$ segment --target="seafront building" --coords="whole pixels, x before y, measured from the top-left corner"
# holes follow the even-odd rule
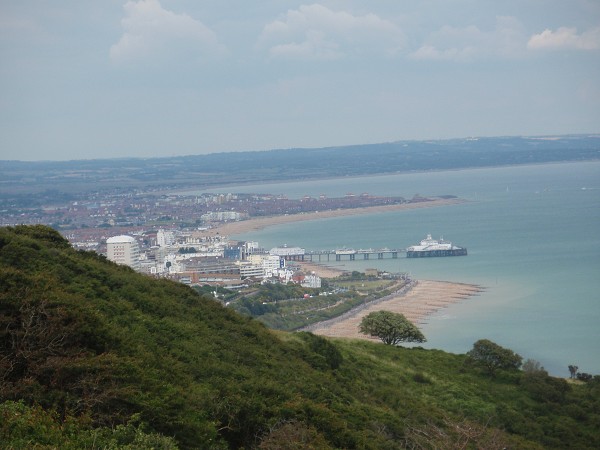
[[[277,255],[266,255],[262,257],[262,268],[263,266],[264,277],[269,278],[273,277],[278,275],[280,270],[285,268],[285,260]]]
[[[240,279],[253,278],[260,278],[264,277],[264,270],[262,265],[251,261],[236,261],[236,265],[240,266],[239,267],[240,273]]]
[[[201,216],[201,219],[206,222],[219,222],[234,221],[238,221],[247,216],[238,212],[232,211],[219,211],[217,212],[209,212]]]
[[[159,229],[155,238],[151,235],[141,242],[146,246],[142,249],[134,237],[126,235],[120,235],[109,238],[106,242],[107,258],[115,263],[129,266],[138,271],[157,277],[167,277],[188,284],[205,284],[234,285],[243,280],[250,282],[287,283],[292,282],[301,284],[305,287],[321,288],[321,279],[313,273],[305,275],[291,262],[304,260],[305,250],[299,247],[278,247],[267,252],[259,246],[258,242],[250,241],[233,243],[224,237],[210,238],[188,235]],[[148,241],[158,245],[148,246]]]
[[[119,235],[107,239],[107,258],[112,261],[118,264],[130,266],[137,271],[141,270],[140,257],[140,253],[139,246],[135,238],[125,235]]]
[[[321,277],[317,276],[315,272],[311,272],[309,275],[305,275],[301,282],[300,281],[301,286],[309,288],[321,288]]]
[[[167,247],[171,246],[175,244],[175,237],[174,233],[170,231],[166,231],[162,229],[159,229],[157,233],[157,245],[160,247]]]

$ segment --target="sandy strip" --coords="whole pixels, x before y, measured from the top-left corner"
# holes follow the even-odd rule
[[[450,199],[434,199],[429,201],[412,203],[345,209],[306,213],[266,217],[254,218],[237,222],[228,223],[212,228],[206,232],[210,235],[218,234],[226,236],[235,235],[261,230],[270,226],[302,221],[366,214],[380,213],[392,211],[416,209],[459,204],[465,202],[465,200],[456,198]]]
[[[346,314],[340,318],[310,326],[312,333],[326,336],[378,340],[378,339],[363,335],[358,331],[360,322],[364,316],[374,311],[384,310],[404,314],[409,320],[418,325],[424,323],[427,316],[462,300],[478,294],[484,290],[481,286],[451,282],[423,280],[415,282],[414,286],[406,292],[369,306],[352,314]]]

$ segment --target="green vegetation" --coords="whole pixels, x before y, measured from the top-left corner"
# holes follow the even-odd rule
[[[376,292],[386,294],[385,290],[394,286],[398,282],[398,278],[390,279],[384,279],[374,276],[368,276],[364,273],[354,271],[349,274],[345,274],[335,278],[334,283],[336,287],[355,290],[361,294],[365,295]]]
[[[49,412],[38,406],[27,406],[22,402],[6,401],[0,405],[0,442],[10,446],[5,448],[24,449],[37,448],[50,449],[59,448],[65,450],[77,450],[86,448],[119,449],[160,449],[165,450],[178,449],[175,439],[155,433],[147,432],[144,425],[139,423],[139,417],[134,415],[126,425],[119,424],[114,427],[92,428],[86,417],[77,418],[68,416],[62,419],[55,413]]]
[[[486,339],[481,339],[474,343],[473,348],[466,354],[471,361],[481,366],[492,376],[496,373],[498,369],[517,369],[521,366],[522,360],[521,356],[508,349],[506,349],[491,341]]]
[[[466,364],[467,356],[417,348],[410,349],[353,340],[332,340],[306,333],[276,332],[183,285],[143,276],[92,253],[75,251],[55,230],[40,226],[0,228],[0,440],[3,448],[218,448],[362,448],[371,449],[422,448],[600,448],[600,380],[596,376],[585,384],[549,377],[545,372],[498,368],[493,378]]]
[[[389,280],[378,280],[362,281],[358,282],[354,281],[340,281],[336,280],[335,285],[340,288],[353,289],[357,290],[360,294],[367,294],[376,291],[380,291],[390,286],[394,283]]]
[[[365,302],[374,299],[374,297],[365,297],[356,291],[346,291],[322,295],[318,289],[304,288],[296,284],[284,285],[279,284],[262,286],[250,293],[242,293],[230,303],[230,307],[240,313],[255,318],[270,328],[278,330],[289,331],[295,330],[310,324],[336,317]],[[274,292],[280,293],[281,297],[273,297],[269,295]]]
[[[272,329],[287,331],[293,331],[311,324],[327,320],[341,315],[356,307],[390,294],[391,290],[397,289],[404,285],[404,280],[382,280],[375,277],[367,277],[359,272],[354,272],[350,275],[332,280],[322,279],[322,289],[305,288],[295,283],[283,284],[269,284],[253,287],[247,290],[223,296],[228,306],[241,314],[253,317]],[[208,293],[211,291],[203,290],[202,292]]]
[[[406,319],[405,315],[386,311],[374,311],[365,316],[362,320],[360,326],[360,332],[374,337],[378,337],[384,344],[391,345],[397,345],[403,342],[417,342],[421,343],[426,341],[425,337],[415,325]]]

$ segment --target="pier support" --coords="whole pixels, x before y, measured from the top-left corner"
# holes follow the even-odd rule
[[[311,261],[317,261],[317,257],[319,262],[333,260],[331,256],[335,256],[335,261],[341,261],[346,259],[346,256],[350,261],[354,261],[357,259],[357,255],[362,255],[362,260],[369,260],[376,257],[380,260],[387,258],[399,259],[399,254],[403,254],[404,250],[393,249],[389,249],[376,249],[357,251],[353,253],[343,252],[338,253],[334,250],[328,250],[311,252],[303,256],[301,255],[295,255],[290,257],[286,257],[286,259],[290,259],[303,260],[305,257]]]

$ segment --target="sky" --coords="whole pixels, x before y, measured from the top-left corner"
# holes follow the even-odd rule
[[[127,157],[153,157],[286,148],[309,148],[385,142],[487,136],[546,135],[600,133],[600,0],[432,0],[326,1],[168,0],[0,0],[0,160],[61,160]]]

